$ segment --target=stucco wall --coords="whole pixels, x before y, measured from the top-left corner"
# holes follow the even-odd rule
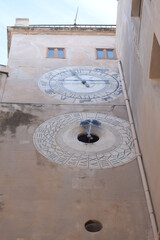
[[[152,48],[154,34],[155,34],[160,45],[160,3],[158,0],[152,1],[143,0],[142,14],[140,18],[131,17],[132,1],[120,0],[118,7],[117,30],[117,50],[119,58],[122,62],[124,73],[129,95],[132,110],[137,132],[141,150],[143,155],[144,164],[149,184],[152,199],[158,224],[160,229],[160,210],[159,206],[160,202],[160,146],[160,121],[159,123],[160,115],[160,79],[150,79],[150,67]],[[136,30],[138,25],[138,31]]]
[[[97,60],[95,48],[115,48],[115,36],[100,35],[96,33],[91,35],[35,35],[13,35],[9,59],[9,77],[5,86],[3,101],[7,102],[0,104],[1,117],[0,122],[2,127],[0,134],[1,147],[0,170],[0,179],[2,191],[0,198],[0,234],[1,238],[6,240],[23,238],[28,240],[47,239],[63,240],[97,239],[102,240],[106,239],[115,240],[125,239],[129,240],[146,239],[153,240],[153,235],[137,160],[135,154],[133,161],[122,166],[119,165],[125,155],[130,159],[129,153],[132,148],[132,139],[128,134],[130,130],[128,123],[124,121],[123,130],[124,134],[122,138],[119,131],[111,136],[109,129],[105,124],[101,128],[101,133],[106,131],[106,138],[102,138],[98,133],[99,145],[94,144],[92,150],[88,144],[77,141],[83,130],[76,132],[75,122],[79,127],[81,113],[84,119],[99,119],[98,115],[102,113],[105,119],[110,115],[117,118],[112,129],[121,128],[117,119],[129,121],[123,95],[116,98],[117,104],[113,101],[109,102],[93,102],[86,104],[73,102],[65,104],[63,100],[57,105],[57,100],[40,91],[38,87],[38,81],[43,73],[60,67],[81,66],[105,67],[117,72],[117,60]],[[46,152],[50,152],[47,140],[40,139],[45,133],[41,134],[38,129],[38,139],[34,134],[37,128],[43,123],[51,118],[55,123],[53,131],[51,122],[47,127],[52,136],[46,135],[52,143],[52,150],[53,162],[36,148],[37,139],[45,148]],[[109,145],[114,153],[108,156],[107,162],[116,161],[119,166],[109,165],[113,167],[106,169],[95,169],[95,159],[102,160],[105,153],[102,149],[98,157],[99,148]],[[66,47],[66,59],[50,59],[46,58],[47,47]],[[90,233],[85,230],[85,222],[90,219],[100,219],[103,224],[103,231]],[[107,88],[113,85],[107,76]],[[123,145],[121,151],[117,153],[116,146]],[[94,160],[94,169],[89,169],[90,165]],[[80,162],[82,162],[81,168],[76,167]],[[71,133],[71,137],[66,134],[66,130]],[[90,151],[91,155],[86,155],[86,151]],[[19,102],[19,104],[11,104],[11,102]],[[96,82],[95,86],[101,90]],[[129,150],[124,150],[127,145]],[[98,96],[98,90],[94,94]],[[57,133],[57,139],[53,138]],[[125,126],[128,126],[125,133]],[[43,104],[34,104],[38,102]],[[71,164],[67,166],[67,162]]]
[[[7,66],[3,65],[0,65],[0,101],[2,101],[4,90],[6,82],[6,81],[8,74],[8,70]]]
[[[12,41],[10,49],[8,65],[9,67],[9,76],[5,89],[3,100],[3,102],[15,102],[40,103],[44,102],[47,103],[51,103],[52,99],[41,92],[38,87],[38,82],[40,78],[43,74],[47,72],[61,67],[74,66],[80,66],[107,67],[114,71],[117,71],[117,60],[106,60],[96,59],[96,48],[115,48],[115,37],[113,33],[109,35],[103,33],[102,35],[95,33],[95,35],[88,35],[83,33],[83,35],[79,34],[75,35],[71,34],[62,34],[58,35],[57,33],[49,34],[38,34],[34,35],[30,34],[14,34],[12,37]],[[66,59],[55,59],[47,58],[47,47],[65,48],[66,55]]]

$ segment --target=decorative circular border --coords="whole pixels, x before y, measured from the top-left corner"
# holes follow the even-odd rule
[[[82,67],[69,67],[61,68],[45,73],[40,79],[38,83],[40,90],[50,96],[56,98],[56,99],[74,103],[94,103],[109,102],[119,97],[122,93],[122,88],[119,74],[110,70],[106,68],[87,67]],[[76,88],[80,88],[80,82],[79,78],[86,75],[91,79],[86,81],[90,82],[88,83],[95,85],[93,88],[94,90],[93,92],[85,86],[83,92],[82,88],[78,93],[78,90],[74,91],[73,84],[79,84]],[[68,80],[68,78],[71,78],[72,83],[70,83],[71,88],[66,88],[66,83]],[[96,84],[101,84],[101,88],[99,87],[96,91]],[[77,80],[72,80],[74,75]],[[95,83],[93,78],[97,79]]]
[[[119,118],[101,113],[81,112],[83,113],[75,112],[76,113],[71,113],[57,116],[50,119],[41,124],[36,130],[33,137],[34,144],[37,150],[45,157],[49,160],[58,164],[69,166],[82,168],[87,169],[102,169],[120,166],[136,158],[130,126],[128,122]],[[85,130],[80,126],[80,122],[87,119],[95,119],[101,122],[103,125],[92,130],[97,132],[100,137],[100,141],[93,143],[86,144],[78,141],[77,137],[77,133],[83,132]],[[107,146],[107,134],[109,140]],[[110,147],[110,139],[113,144]]]

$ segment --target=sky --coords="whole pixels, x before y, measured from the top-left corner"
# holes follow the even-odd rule
[[[14,26],[16,18],[30,18],[30,24],[73,24],[75,18],[77,7],[79,8],[77,19],[77,24],[116,24],[117,0],[26,0],[28,1],[20,0],[0,0],[0,64],[7,65],[7,26]]]

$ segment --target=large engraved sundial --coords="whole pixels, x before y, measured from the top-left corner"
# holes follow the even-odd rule
[[[46,94],[63,101],[68,101],[72,103],[98,103],[111,101],[119,96],[122,92],[121,82],[120,81],[119,74],[111,71],[105,68],[81,67],[65,67],[67,68],[62,68],[51,71],[44,74],[40,79],[38,84],[40,89]]]
[[[55,163],[67,166],[77,167],[87,169],[101,169],[115,167],[122,165],[135,159],[135,153],[132,136],[129,124],[128,122],[119,118],[113,116],[100,113],[80,112],[82,113],[77,112],[73,113],[67,114],[57,116],[50,119],[41,124],[37,129],[34,134],[33,138],[35,146],[40,153],[49,160]],[[95,141],[87,142],[85,141],[86,131],[82,123],[86,123],[86,119],[95,119],[93,120],[87,120],[89,124],[98,122],[100,124],[92,124],[92,132],[93,140],[95,137]]]

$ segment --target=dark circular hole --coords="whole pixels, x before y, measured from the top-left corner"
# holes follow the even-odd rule
[[[90,232],[96,232],[100,231],[103,227],[101,223],[99,221],[95,220],[90,220],[86,222],[85,225],[85,229]]]
[[[89,136],[85,133],[81,134],[79,134],[78,137],[77,137],[80,142],[89,143],[93,143],[98,141],[99,139],[99,137],[93,134],[91,134],[91,137],[87,137]]]

